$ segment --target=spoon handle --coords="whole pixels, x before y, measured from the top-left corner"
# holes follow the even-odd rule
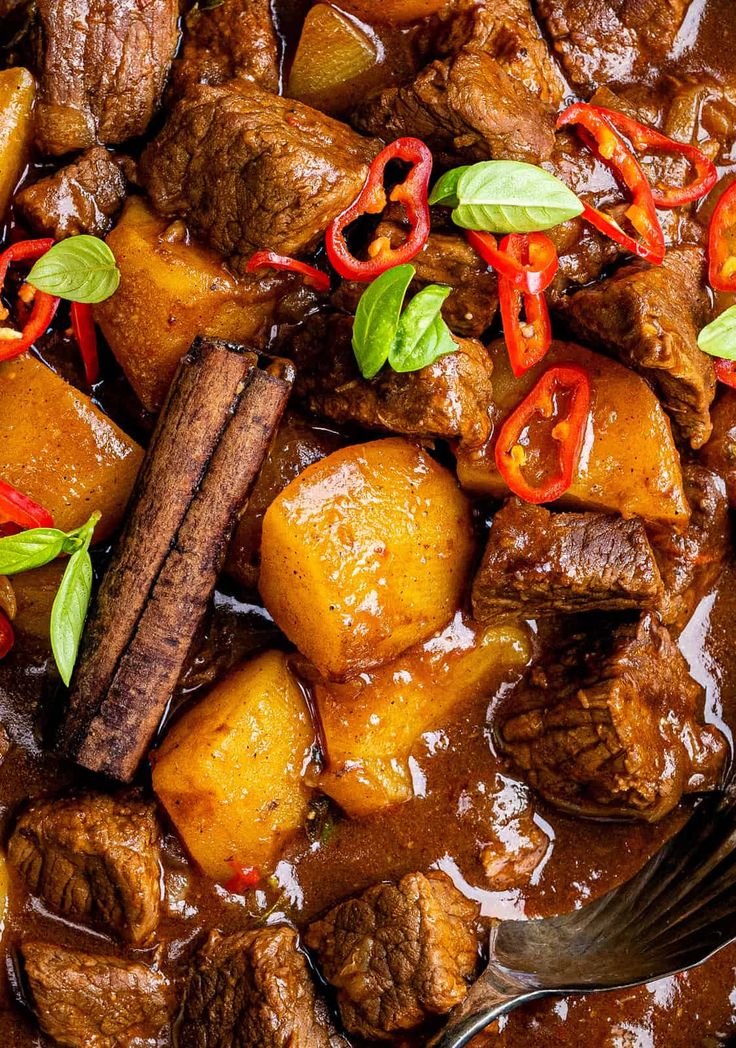
[[[438,1035],[428,1043],[427,1048],[461,1048],[496,1019],[522,1004],[548,995],[555,991],[543,990],[504,990],[500,989],[492,971],[486,969],[470,989],[465,1001],[454,1010],[448,1023]]]

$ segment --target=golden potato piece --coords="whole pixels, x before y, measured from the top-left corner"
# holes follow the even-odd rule
[[[113,296],[94,308],[95,318],[138,397],[150,412],[160,409],[179,361],[198,334],[248,343],[259,340],[268,328],[283,277],[265,272],[238,280],[229,272],[216,254],[188,240],[183,224],[160,219],[140,197],[130,198],[117,224],[106,239],[121,270],[120,286]]]
[[[452,623],[439,635],[401,655],[395,662],[345,684],[317,682],[312,689],[322,728],[327,764],[313,782],[353,817],[363,817],[410,799],[413,795],[412,778],[408,760],[424,732],[441,729],[464,703],[495,693],[503,682],[517,680],[530,660],[531,650],[528,632],[523,626],[505,625],[486,629],[466,620],[458,613]]]
[[[619,363],[572,343],[555,342],[542,363],[519,378],[513,376],[504,342],[495,342],[489,350],[493,360],[494,405],[497,412],[496,433],[500,424],[530,391],[549,366],[569,362],[582,365],[591,379],[591,422],[575,480],[559,503],[561,507],[619,512],[626,517],[637,515],[651,522],[685,527],[689,518],[689,508],[684,491],[679,455],[673,439],[670,422],[655,395],[643,379]],[[472,493],[502,498],[508,495],[508,488],[495,467],[493,438],[482,448],[459,447],[457,458],[458,477],[462,486]]]
[[[92,403],[89,397],[75,389],[33,356],[26,355],[0,365],[0,477],[41,504],[52,514],[56,526],[66,531],[82,525],[96,509],[103,514],[95,533],[95,541],[103,540],[114,532],[121,520],[143,457],[143,451]]]
[[[288,669],[286,658],[281,652],[267,652],[240,667],[221,682],[176,723],[152,757],[154,789],[192,856],[210,877],[225,882],[233,873],[231,863],[263,869],[272,866],[286,840],[305,822],[310,792],[302,782],[302,772],[315,737],[310,715],[302,690]]]
[[[329,4],[320,3],[315,5],[307,14],[288,81],[288,95],[325,112],[336,114],[350,106],[359,96],[355,92],[365,92],[371,87],[377,86],[376,75],[380,76],[379,47],[377,40],[363,29],[357,23]],[[368,75],[373,70],[373,79]]]
[[[56,596],[67,561],[63,559],[59,559],[49,564],[13,577],[13,587],[17,604],[17,610],[13,625],[17,633],[27,635],[44,642],[50,646],[50,619],[53,602]]]
[[[19,67],[0,71],[0,221],[5,215],[13,193],[27,162],[33,138],[33,107],[35,95],[35,81],[29,71]]]
[[[461,602],[473,553],[470,507],[451,474],[417,446],[404,439],[390,438],[342,449],[309,467],[276,498],[264,516],[261,553],[260,591],[266,607],[285,634],[326,678],[342,679],[388,661],[445,626]]]

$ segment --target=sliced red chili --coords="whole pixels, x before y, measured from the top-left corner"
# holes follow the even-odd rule
[[[736,290],[736,181],[722,195],[713,213],[709,229],[708,249],[709,255],[709,281],[714,290],[731,292]]]
[[[512,492],[527,501],[536,504],[553,501],[561,497],[572,484],[578,465],[590,410],[590,385],[587,373],[578,365],[564,364],[549,369],[501,427],[495,448],[495,459],[498,470]],[[549,469],[549,457],[553,452],[556,469]],[[537,473],[538,483],[529,478],[532,473]],[[548,424],[556,418],[551,430],[547,434]]]
[[[622,137],[600,108],[586,103],[574,103],[558,117],[557,128],[574,125],[584,142],[613,173],[632,198],[625,213],[632,226],[641,239],[637,240],[626,233],[617,222],[601,211],[586,204],[583,216],[601,231],[638,256],[656,264],[661,264],[665,255],[664,235],[657,213],[652,190],[643,168]]]
[[[54,523],[52,516],[47,510],[32,499],[19,491],[7,482],[0,480],[0,524],[12,524],[24,528],[53,527]]]
[[[4,613],[0,610],[0,659],[5,658],[13,648],[15,638],[13,628],[9,620]]]
[[[261,877],[260,873],[256,868],[252,867],[242,866],[234,862],[230,862],[229,864],[233,870],[233,875],[224,885],[225,890],[230,894],[241,895],[246,891],[254,889],[260,883]]]
[[[305,283],[320,292],[326,292],[330,290],[330,279],[328,275],[314,267],[298,260],[269,251],[259,251],[253,255],[247,264],[246,269],[250,272],[263,268],[269,268],[286,271],[291,271],[303,275]]]
[[[718,359],[714,361],[716,377],[719,381],[731,387],[736,388],[736,361],[730,360]]]
[[[0,361],[10,360],[25,353],[46,331],[52,322],[60,301],[57,297],[35,290],[30,314],[25,320],[21,333],[9,328],[0,328]],[[2,291],[9,266],[14,262],[36,260],[48,251],[55,241],[49,238],[28,241],[19,241],[9,246],[0,256],[0,292]],[[3,318],[8,315],[4,311]]]
[[[98,381],[100,373],[96,331],[91,306],[87,304],[72,302],[71,307],[71,321],[73,333],[79,347],[85,371],[87,383],[92,386]]]
[[[629,140],[639,155],[666,154],[682,155],[696,171],[693,180],[683,187],[671,186],[666,184],[650,186],[656,207],[667,209],[688,204],[704,197],[715,185],[718,180],[718,172],[714,162],[695,146],[679,142],[621,112],[603,107],[593,106],[595,110],[600,113]]]
[[[552,333],[548,308],[542,291],[535,293],[522,290],[518,285],[523,282],[518,275],[530,272],[535,253],[538,265],[541,260],[539,255],[550,256],[546,246],[536,241],[536,252],[533,247],[535,238],[544,236],[540,234],[523,235],[513,234],[502,239],[498,252],[504,259],[507,266],[515,272],[516,277],[511,279],[499,272],[498,284],[500,309],[505,340],[513,372],[517,378],[543,359],[551,345]],[[557,268],[556,251],[550,241],[555,263],[554,267],[546,266],[544,287],[548,286]]]
[[[490,233],[466,230],[465,234],[468,241],[484,261],[520,291],[535,294],[543,291],[549,286],[559,267],[559,260],[554,243],[544,233],[515,234],[505,237],[499,248],[494,236]],[[522,249],[525,253],[526,261],[521,261]]]
[[[366,282],[371,281],[390,268],[411,261],[424,247],[429,236],[430,218],[428,191],[432,168],[432,154],[426,145],[417,138],[400,138],[380,152],[371,165],[365,185],[354,202],[329,225],[326,234],[327,254],[332,265],[342,278]],[[345,231],[354,221],[366,215],[380,215],[390,200],[403,204],[411,229],[404,241],[396,248],[392,247],[389,238],[384,236],[377,237],[367,246],[368,260],[360,260],[350,250],[345,237]],[[387,195],[384,180],[387,166],[395,159],[411,164],[411,169],[405,179]]]

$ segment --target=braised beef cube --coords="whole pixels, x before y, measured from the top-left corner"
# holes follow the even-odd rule
[[[547,612],[579,612],[597,610],[621,610],[659,607],[662,599],[662,583],[656,561],[642,522],[637,518],[626,520],[619,516],[593,512],[573,513],[554,513],[518,499],[511,499],[494,517],[485,553],[473,585],[472,598],[475,619],[486,621],[509,612],[522,612],[532,616]]]
[[[535,0],[535,10],[549,39],[561,59],[568,81],[587,98],[597,87],[612,82],[636,80],[667,54],[684,19],[690,0]]]
[[[465,48],[455,58],[431,63],[408,85],[387,88],[368,98],[353,114],[353,123],[362,130],[388,141],[404,136],[416,136],[426,142],[444,164],[492,159],[508,159],[538,163],[551,155],[554,143],[554,111],[530,91],[521,81],[513,79],[501,64],[483,52]]]
[[[383,883],[373,886],[356,898],[340,903],[321,920],[310,925],[305,938],[308,946],[315,950],[322,973],[337,990],[340,1012],[346,1031],[370,1039],[391,1040],[394,1033],[418,1026],[431,1016],[445,1014],[464,999],[478,960],[478,942],[474,926],[477,908],[462,896],[443,873],[408,874],[396,884]]]
[[[188,982],[179,1034],[179,1048],[334,1048],[345,1045],[345,1040],[334,1032],[325,1002],[316,994],[305,957],[299,950],[297,934],[289,927],[270,927],[223,937],[215,931],[196,958]]]
[[[159,1042],[158,1036],[169,1019],[171,1007],[168,981],[161,973],[141,963],[40,942],[25,942],[21,948],[32,1005],[43,1031],[56,1042],[68,1048],[134,1048]]]
[[[668,625],[680,630],[686,625],[701,599],[708,594],[719,577],[729,557],[731,532],[728,498],[724,481],[714,472],[694,461],[683,466],[685,489],[692,512],[688,528],[682,533],[671,531],[656,534],[655,549],[664,585],[664,600],[661,612],[663,621]]]
[[[133,798],[113,798],[102,794],[86,793],[79,796],[60,799],[35,801],[19,818],[8,846],[9,861],[17,868],[32,891],[40,896],[46,905],[69,919],[91,923],[137,945],[148,940],[158,923],[160,898],[159,832],[152,806]]]
[[[704,690],[690,677],[686,661],[663,626],[649,612],[638,623],[622,625],[613,630],[603,622],[595,635],[574,637],[568,645],[532,669],[509,699],[508,707],[502,712],[497,731],[500,747],[543,798],[563,809],[586,815],[633,816],[655,822],[672,810],[686,792],[715,788],[728,747],[717,728],[701,724]]]
[[[736,393],[727,388],[722,388],[712,412],[713,430],[712,436],[700,453],[700,459],[724,481],[731,506],[736,508]]]
[[[439,41],[440,53],[455,54],[464,47],[485,52],[501,65],[510,76],[524,84],[534,96],[555,106],[560,103],[564,94],[564,83],[532,12],[529,0],[459,0],[446,13],[446,28]]]
[[[491,363],[484,345],[473,339],[456,340],[456,351],[417,371],[399,374],[387,366],[372,380],[362,379],[351,345],[353,319],[342,315],[315,315],[296,336],[288,349],[297,365],[296,396],[303,400],[311,411],[337,423],[352,423],[393,433],[449,439],[459,437],[473,444],[481,444],[490,436],[491,422],[489,412],[492,402]]]
[[[443,317],[453,333],[465,337],[480,337],[492,323],[498,308],[498,293],[496,276],[462,237],[432,231],[423,250],[411,261],[417,272],[410,289],[416,291],[429,284],[440,284],[453,288],[442,308]],[[365,287],[364,283],[344,281],[332,296],[332,301],[339,308],[354,314]],[[376,237],[387,237],[393,247],[398,247],[406,238],[408,230],[401,222],[388,219],[381,222],[376,229]]]
[[[239,80],[222,87],[199,85],[177,104],[164,128],[143,155],[140,171],[154,205],[162,215],[184,217],[192,231],[233,261],[240,270],[257,249],[268,249],[291,256],[315,249],[329,223],[355,199],[366,180],[369,163],[378,147],[338,122],[294,100],[283,99]]]
[[[74,162],[23,190],[16,196],[15,203],[20,213],[33,230],[41,235],[59,240],[71,236],[86,234],[103,237],[108,233],[125,200],[126,192],[126,178],[121,168],[103,147],[96,146],[86,152]]]
[[[712,360],[698,349],[697,334],[706,317],[707,304],[704,287],[704,256],[700,248],[685,246],[668,252],[663,265],[657,268],[641,260],[624,266],[608,279],[576,293],[562,303],[563,316],[574,334],[594,346],[604,348],[651,382],[683,438],[696,449],[707,441],[712,429],[709,410],[715,394],[715,376]]]
[[[506,787],[501,793],[493,809],[493,817],[488,827],[487,836],[480,852],[480,861],[492,890],[500,891],[527,886],[549,853],[551,846],[551,839],[536,816],[534,810],[529,801],[528,792],[518,783],[514,783],[510,791]]]
[[[227,3],[207,7],[201,4],[190,12],[185,22],[184,40],[180,58],[174,63],[173,82],[175,94],[182,95],[192,86],[198,83],[218,85],[235,78],[253,81],[266,90],[279,92],[279,45],[272,14],[272,0],[227,0]]]
[[[37,0],[35,5],[39,88],[35,112],[38,143],[43,152],[57,155],[91,147],[97,142],[110,145],[144,133],[159,103],[178,41],[179,0],[151,0],[147,2],[121,3],[116,0]]]

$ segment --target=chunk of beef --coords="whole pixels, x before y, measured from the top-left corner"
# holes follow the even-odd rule
[[[700,452],[700,460],[718,475],[724,481],[731,506],[736,508],[736,392],[724,387],[721,391],[712,412],[713,432],[710,439]]]
[[[715,787],[726,752],[726,742],[716,728],[700,724],[704,692],[689,675],[688,666],[666,629],[648,612],[638,623],[622,625],[612,631],[603,623],[594,635],[574,637],[568,645],[531,670],[511,697],[498,729],[500,746],[541,796],[559,807],[582,814],[637,817],[656,822],[669,812],[685,793]]]
[[[731,530],[728,499],[724,482],[716,473],[695,461],[684,464],[683,473],[685,489],[692,511],[690,523],[682,534],[670,530],[655,537],[655,549],[664,585],[665,594],[661,615],[667,625],[681,629],[687,624],[699,602],[710,590],[720,575],[729,555]]]
[[[233,261],[239,270],[257,249],[268,249],[292,256],[315,248],[328,224],[355,199],[364,184],[376,146],[340,123],[296,101],[272,95],[244,82],[234,81],[223,87],[197,86],[177,104],[163,130],[142,156],[141,173],[152,201],[162,215],[185,217],[192,231]]]
[[[462,896],[443,873],[408,874],[396,884],[383,883],[373,886],[356,898],[340,903],[321,920],[308,927],[306,945],[315,950],[324,976],[337,990],[341,1017],[347,1031],[369,1039],[390,1040],[396,1031],[406,1031],[423,1023],[429,1016],[447,1013],[464,998],[478,962],[477,939],[473,924],[477,908]]]
[[[567,79],[586,98],[598,87],[611,83],[637,80],[667,53],[673,43],[691,0],[534,0],[536,13],[561,60]]]
[[[198,83],[218,85],[235,78],[253,81],[266,90],[275,92],[279,90],[279,44],[273,20],[271,0],[227,0],[227,2],[207,9],[201,5],[187,17],[181,57],[174,63],[173,78],[174,92],[178,95],[184,95],[190,87]]]
[[[638,518],[626,520],[619,516],[593,512],[557,513],[513,498],[495,515],[484,556],[473,585],[472,598],[475,619],[485,621],[508,612],[522,612],[533,616],[547,612],[572,612],[656,608],[663,598],[662,580],[643,525]]]
[[[36,233],[58,240],[81,234],[103,237],[108,233],[125,200],[126,192],[126,180],[122,169],[102,146],[96,146],[86,152],[74,162],[45,178],[29,186],[16,196],[15,203],[24,219]]]
[[[60,799],[35,801],[19,818],[8,847],[8,859],[21,873],[32,892],[37,893],[50,908],[73,920],[89,921],[136,944],[145,942],[158,925],[160,900],[159,833],[152,806],[132,798],[115,799],[102,794],[85,793],[79,796]]]
[[[299,951],[297,935],[290,927],[265,928],[223,937],[215,931],[196,959],[187,986],[179,1035],[179,1048],[332,1048],[346,1044],[332,1029],[326,1004],[316,993],[304,955]]]
[[[440,52],[445,55],[456,54],[464,47],[482,51],[497,61],[512,78],[521,82],[536,97],[557,107],[564,94],[564,84],[532,12],[529,0],[461,0],[446,11],[446,29],[439,41]]]
[[[417,272],[411,288],[416,291],[429,284],[437,283],[453,288],[442,310],[444,319],[454,334],[465,337],[480,337],[492,323],[498,308],[498,289],[496,276],[462,237],[432,231],[422,252],[411,261]],[[365,284],[354,282],[343,282],[333,296],[334,305],[354,314],[360,298],[365,288]],[[398,246],[408,234],[405,225],[391,218],[380,222],[375,235],[387,237],[393,247]]]
[[[549,836],[536,819],[533,809],[528,802],[519,805],[499,804],[494,811],[494,817],[489,827],[488,838],[481,848],[480,859],[485,875],[491,883],[492,890],[502,891],[527,886],[548,853],[551,842]]]
[[[42,152],[58,155],[92,146],[97,142],[111,145],[145,132],[160,99],[178,41],[179,0],[69,0],[37,0],[36,50],[38,54],[39,89],[36,106],[37,139]]]
[[[514,80],[499,63],[483,52],[465,48],[454,58],[431,63],[408,85],[388,88],[369,98],[356,109],[352,121],[362,130],[388,141],[398,137],[413,135],[425,141],[444,163],[493,159],[510,159],[538,163],[551,155],[554,143],[554,111],[532,93],[521,81]]]
[[[306,403],[310,411],[338,423],[353,423],[394,433],[450,439],[460,437],[472,444],[482,444],[490,434],[489,408],[492,402],[491,362],[484,345],[472,339],[456,340],[458,350],[417,371],[402,374],[385,367],[373,380],[362,379],[351,345],[352,317],[320,314],[313,317],[284,351],[292,355],[297,366],[296,395]]]
[[[152,1043],[169,1019],[170,1001],[168,982],[162,974],[140,963],[39,942],[25,942],[21,949],[32,1005],[44,1032],[56,1042],[68,1048],[133,1048]]]
[[[624,266],[612,276],[596,285],[579,291],[562,303],[563,316],[574,334],[597,348],[602,347],[651,381],[682,436],[696,449],[707,441],[712,428],[709,410],[715,394],[715,375],[712,361],[698,349],[697,334],[705,318],[707,303],[704,288],[704,253],[693,245],[669,250],[661,268],[640,261]]]

